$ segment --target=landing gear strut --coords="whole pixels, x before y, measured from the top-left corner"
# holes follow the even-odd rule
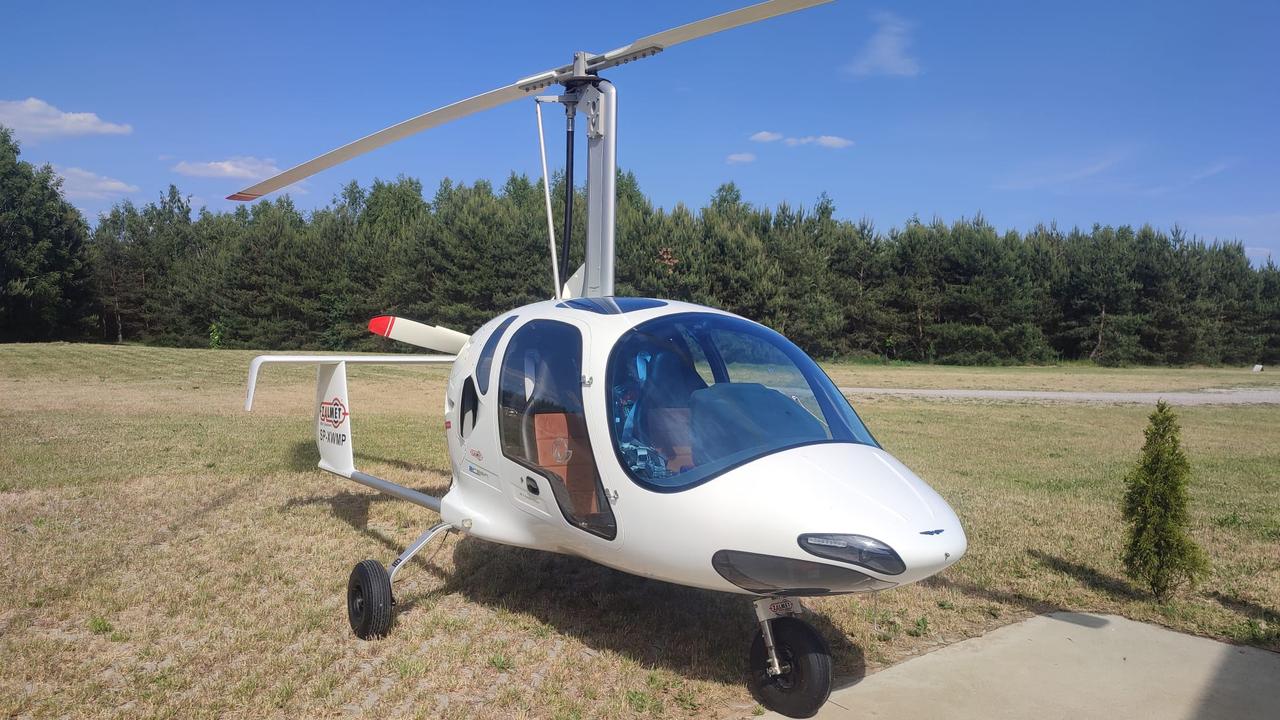
[[[354,633],[362,639],[373,639],[383,637],[389,633],[394,603],[391,586],[397,572],[433,538],[452,527],[446,523],[439,523],[421,534],[391,565],[390,572],[377,560],[367,559],[360,562],[353,569],[348,581],[347,605],[349,622]]]
[[[824,640],[813,627],[797,617],[800,607],[797,601],[784,598],[760,598],[753,603],[760,628],[753,640],[750,655],[750,689],[758,701],[767,708],[793,718],[813,717],[828,699],[831,687],[832,673],[830,653]]]

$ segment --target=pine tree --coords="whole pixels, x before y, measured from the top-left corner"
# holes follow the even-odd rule
[[[1123,515],[1129,525],[1124,558],[1125,571],[1133,579],[1149,586],[1157,599],[1163,603],[1182,583],[1194,584],[1209,569],[1205,555],[1188,535],[1187,488],[1191,465],[1180,446],[1180,429],[1176,415],[1163,400],[1150,416],[1140,461],[1126,476]]]
[[[49,165],[38,168],[19,159],[19,146],[9,129],[0,125],[0,342],[80,338],[98,322],[92,313],[88,260],[85,249],[88,230],[81,213],[63,198],[61,182]]]

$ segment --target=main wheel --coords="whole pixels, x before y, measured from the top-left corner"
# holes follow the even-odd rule
[[[762,633],[757,631],[750,651],[750,688],[753,694],[764,707],[792,718],[806,718],[814,716],[829,697],[832,680],[832,668],[829,650],[823,638],[808,624],[796,618],[784,617],[770,621],[777,655],[786,672],[776,676],[768,675],[768,658]]]
[[[386,636],[391,626],[392,598],[390,578],[382,564],[375,560],[364,560],[353,568],[348,582],[347,605],[349,621],[353,632],[359,637],[366,640]]]

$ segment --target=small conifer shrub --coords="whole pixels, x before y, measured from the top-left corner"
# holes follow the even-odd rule
[[[1128,524],[1124,556],[1124,566],[1129,577],[1148,586],[1159,601],[1165,602],[1180,585],[1196,583],[1209,569],[1204,553],[1188,535],[1188,486],[1190,464],[1180,445],[1180,430],[1176,415],[1164,401],[1160,401],[1149,419],[1140,461],[1126,476],[1122,515]]]

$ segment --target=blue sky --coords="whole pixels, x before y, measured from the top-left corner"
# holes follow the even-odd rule
[[[619,161],[659,205],[703,204],[721,182],[733,180],[753,204],[811,204],[825,190],[845,218],[868,217],[884,230],[911,217],[954,219],[980,212],[997,227],[1024,229],[1038,222],[1179,225],[1198,236],[1241,240],[1254,260],[1280,254],[1280,2],[840,2],[708,38],[606,73],[619,91]],[[649,33],[736,8],[745,0],[625,3],[493,2],[64,3],[52,1],[14,5],[6,11],[5,70],[0,76],[0,123],[17,127],[25,160],[53,164],[65,178],[68,194],[91,218],[118,200],[152,201],[172,182],[210,209],[230,208],[222,198],[257,179],[402,119],[569,61],[573,50],[605,51]],[[414,175],[431,191],[441,179],[502,181],[510,171],[539,175],[533,103],[521,102],[438,128],[326,172],[290,192],[303,208],[323,206],[346,181]],[[563,154],[559,130],[548,141],[553,165]],[[583,7],[581,18],[566,22],[569,7]]]

